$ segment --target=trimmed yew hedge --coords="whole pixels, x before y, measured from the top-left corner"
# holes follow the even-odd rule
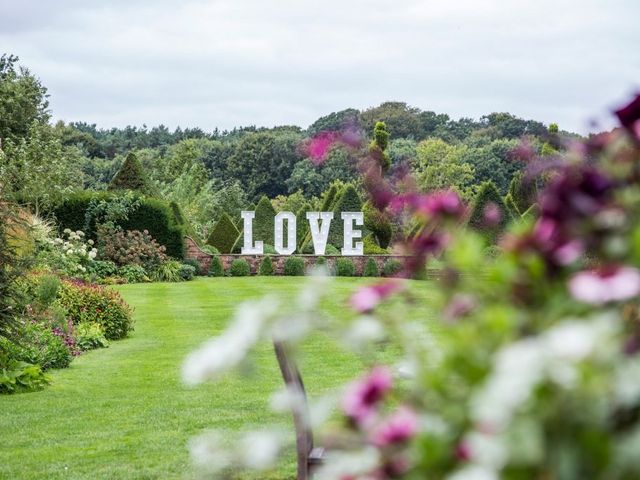
[[[210,234],[207,240],[207,244],[216,248],[219,252],[224,254],[231,253],[234,246],[239,237],[240,233],[227,213],[224,213],[215,225]]]

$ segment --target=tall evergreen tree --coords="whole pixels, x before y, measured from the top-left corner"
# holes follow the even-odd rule
[[[356,190],[352,184],[347,184],[340,194],[340,197],[333,211],[334,215],[329,234],[328,244],[334,245],[337,249],[343,247],[344,237],[344,225],[341,216],[341,212],[357,212],[362,211],[362,202]],[[364,231],[364,226],[360,228]]]
[[[266,196],[262,196],[255,209],[255,216],[253,224],[253,232],[254,240],[260,240],[266,245],[274,246],[274,218],[276,213],[270,201]]]
[[[143,169],[143,168],[136,155],[130,151],[121,167],[113,178],[108,187],[109,190],[131,190],[140,192],[148,195],[152,195],[153,191]]]
[[[472,209],[469,221],[469,225],[473,228],[483,233],[491,243],[495,243],[498,237],[504,230],[509,222],[511,216],[506,205],[495,184],[491,181],[486,181],[481,186],[475,198]]]

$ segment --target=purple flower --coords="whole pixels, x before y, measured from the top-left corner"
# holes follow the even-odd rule
[[[402,284],[396,281],[388,281],[360,288],[357,292],[352,295],[350,299],[350,304],[353,309],[360,313],[366,313],[370,312],[382,301],[403,288]]]
[[[593,305],[601,305],[611,302],[627,300],[640,295],[640,271],[635,268],[623,266],[624,267],[611,267],[599,270],[589,270],[580,272],[572,276],[568,283],[568,287],[571,294],[576,300]]]
[[[468,294],[456,294],[444,309],[443,314],[444,320],[452,321],[468,314],[476,307],[477,303],[474,297]]]
[[[616,114],[622,126],[630,132],[635,138],[640,140],[640,93],[638,93],[634,99],[627,105],[615,111]]]
[[[371,419],[376,410],[377,405],[381,401],[392,386],[393,381],[391,373],[388,368],[381,366],[377,366],[365,377],[358,380],[352,383],[348,386],[342,401],[342,407],[345,414],[358,425],[362,425]]]
[[[371,442],[376,446],[381,447],[405,442],[412,438],[416,433],[418,428],[417,416],[412,410],[407,407],[400,407],[396,412],[386,419],[374,429],[371,435]]]

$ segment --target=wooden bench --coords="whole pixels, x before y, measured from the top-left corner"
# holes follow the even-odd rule
[[[292,410],[296,439],[297,461],[297,480],[308,480],[317,466],[323,463],[324,448],[314,447],[313,434],[309,425],[309,413],[305,388],[299,371],[296,364],[291,357],[286,342],[274,341],[274,349],[285,384],[289,392],[297,399],[302,399],[301,405],[295,406]]]

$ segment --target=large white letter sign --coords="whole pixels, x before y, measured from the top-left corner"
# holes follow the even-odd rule
[[[241,214],[244,224],[244,244],[241,250],[241,254],[246,255],[258,255],[263,254],[263,241],[256,241],[254,246],[253,241],[252,222],[256,212],[252,211],[242,211]]]
[[[306,217],[309,221],[310,228],[314,249],[314,253],[317,255],[324,255],[325,253],[330,226],[331,221],[334,215],[333,212],[307,212]],[[318,225],[318,220],[321,219],[321,226]]]
[[[275,244],[274,246],[277,253],[283,255],[290,255],[296,250],[296,217],[294,213],[285,211],[286,212],[280,212],[275,216],[274,227]],[[287,221],[287,247],[285,248],[283,244],[283,225],[285,218]]]
[[[361,238],[362,234],[361,230],[353,230],[353,221],[358,226],[363,226],[363,212],[342,212],[341,217],[344,222],[344,246],[341,250],[342,255],[347,256],[356,256],[363,255],[363,242],[356,242],[355,247],[353,247],[353,239]]]

